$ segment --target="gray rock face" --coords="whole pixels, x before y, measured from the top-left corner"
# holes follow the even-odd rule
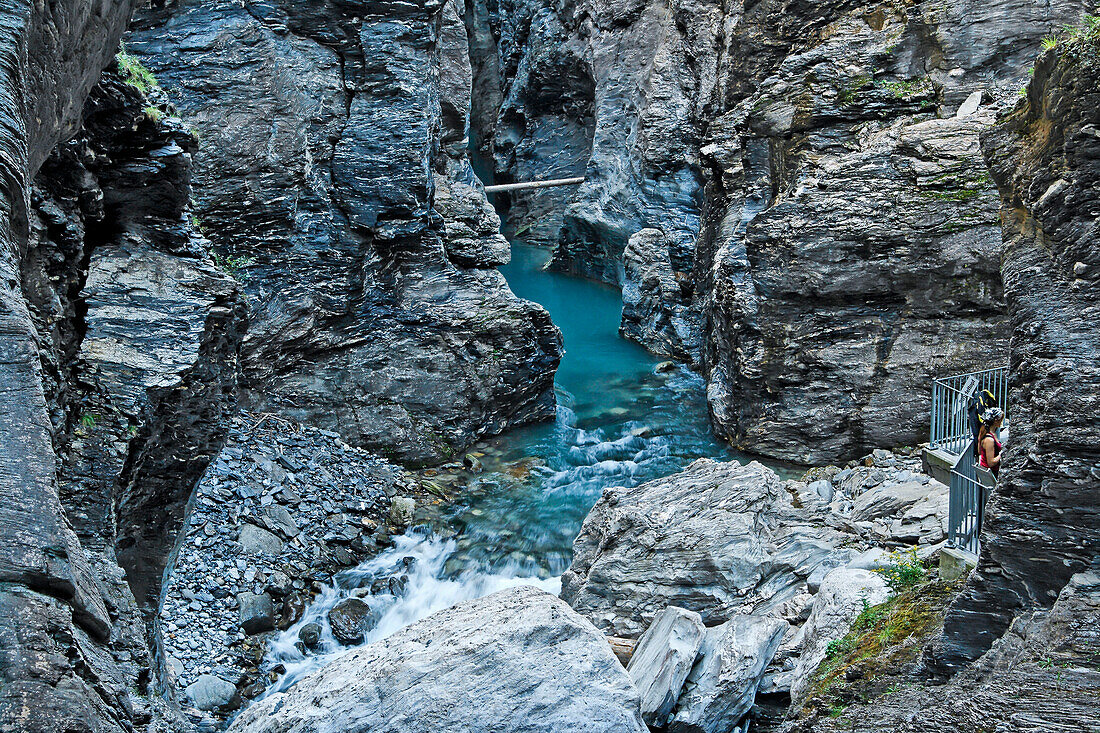
[[[571,193],[556,243],[555,266],[623,286],[623,332],[658,352],[703,365],[714,424],[721,434],[745,450],[811,463],[862,454],[874,446],[913,445],[925,438],[929,376],[969,370],[971,353],[1004,354],[1008,348],[998,263],[1000,243],[996,196],[978,149],[978,133],[1015,100],[1042,35],[1076,19],[1085,6],[1080,0],[1061,0],[1039,6],[1019,0],[957,5],[945,10],[930,0],[902,9],[873,10],[830,1],[801,8],[652,2],[613,3],[572,0],[545,10],[540,2],[507,3],[490,25],[499,42],[493,70],[507,96],[495,121],[498,176],[526,179],[587,156],[584,184]],[[588,136],[545,132],[579,129],[591,123]],[[556,190],[531,195],[560,201]]]
[[[562,598],[608,634],[637,637],[658,613],[670,604],[700,613],[705,624],[719,624],[737,614],[773,612],[781,615],[805,588],[805,580],[814,570],[859,541],[855,536],[829,525],[839,523],[822,507],[796,508],[781,479],[773,471],[755,462],[745,465],[698,460],[681,473],[630,489],[607,489],[587,517],[574,544],[573,565],[563,576]]]
[[[0,10],[0,52],[6,72],[0,84],[0,113],[6,133],[0,143],[0,170],[6,183],[0,198],[0,268],[7,286],[0,290],[0,356],[5,387],[0,420],[0,513],[5,530],[0,557],[0,575],[17,592],[20,586],[45,590],[64,600],[77,621],[101,643],[109,636],[111,621],[73,529],[62,513],[56,478],[56,465],[36,329],[21,278],[22,259],[29,246],[31,181],[57,142],[81,125],[83,101],[113,53],[132,3],[102,9],[102,23],[81,24],[81,15],[87,10],[85,3],[63,2],[47,6],[17,1]],[[4,695],[5,713],[18,711],[21,699],[34,700],[45,714],[24,722],[31,727],[54,728],[67,722],[69,715],[39,681],[18,685],[27,669],[16,666],[9,693]],[[36,606],[44,618],[60,612],[48,598],[19,593],[5,600],[31,614]],[[77,705],[88,692],[80,679],[73,679],[72,702]],[[94,724],[113,725],[114,721],[90,709]],[[14,637],[13,654],[22,652],[18,635]]]
[[[810,680],[825,656],[828,643],[847,634],[855,618],[866,604],[872,606],[885,602],[891,594],[881,575],[862,569],[837,568],[827,575],[815,597],[809,618],[799,632],[801,652],[791,680],[792,707],[796,709],[800,704]]]
[[[691,671],[706,631],[699,614],[670,606],[657,615],[639,640],[626,668],[641,694],[641,711],[643,719],[648,725],[663,728],[675,706],[685,681]]]
[[[1100,672],[1092,661],[1100,648],[1100,568],[1072,575],[1051,609],[1028,612],[1015,619],[1006,633],[973,666],[959,673],[947,684],[927,684],[907,678],[897,691],[867,702],[854,701],[839,717],[812,716],[782,728],[785,733],[831,733],[835,731],[921,733],[949,733],[962,730],[1052,730],[1100,732],[1096,711],[1097,692],[1100,688]]]
[[[645,733],[647,729],[638,715],[639,694],[600,633],[557,598],[530,587],[516,587],[439,612],[379,642],[362,647],[298,682],[288,691],[271,696],[245,710],[228,729],[234,733],[259,733],[292,730],[338,732],[364,730],[401,733],[479,730],[614,733]]]
[[[788,626],[785,622],[776,619],[750,616],[736,616],[721,625],[707,630],[700,652],[700,656],[689,676],[677,710],[668,727],[669,733],[716,733],[735,730],[754,703],[757,689],[766,669],[779,647]]]
[[[701,340],[702,322],[697,310],[690,306],[690,283],[683,273],[675,271],[669,256],[669,245],[663,232],[656,229],[644,229],[630,237],[622,257],[623,264],[622,287],[623,309],[620,331],[626,337],[644,344],[656,353],[668,355],[697,365],[699,359],[698,349],[686,349],[684,344],[695,345]]]
[[[272,4],[189,2],[150,8],[139,16],[129,44],[153,69],[186,120],[200,132],[204,143],[196,155],[196,211],[219,253],[240,266],[254,314],[242,355],[249,406],[340,432],[349,441],[413,463],[438,462],[460,451],[479,437],[554,415],[552,380],[561,351],[560,336],[541,307],[515,298],[495,268],[509,257],[497,220],[472,174],[465,150],[471,76],[465,27],[452,2],[354,8],[291,0]]]
[[[181,214],[189,194],[191,136],[177,124],[142,113],[149,101],[114,77],[104,80],[85,107],[85,98],[113,56],[133,2],[13,3],[0,10],[0,52],[6,72],[0,86],[0,170],[6,183],[0,198],[0,270],[7,285],[0,292],[0,493],[2,510],[0,634],[5,640],[4,684],[0,690],[0,729],[16,731],[136,731],[182,725],[165,701],[152,694],[152,661],[140,606],[153,596],[195,471],[200,472],[221,438],[213,424],[232,401],[236,341],[242,312],[233,281],[214,268]]]
[[[1063,411],[1068,404],[1074,415],[1089,416],[1100,413],[1100,372],[1095,355],[1100,349],[1100,337],[1094,325],[1100,304],[1100,235],[1095,224],[1100,212],[1100,135],[1100,83],[1094,47],[1063,46],[1040,57],[1024,104],[983,137],[983,150],[1002,195],[1005,248],[1002,265],[1006,298],[1013,328],[1011,375],[1012,441],[1005,456],[999,482],[988,509],[981,564],[946,618],[944,636],[934,655],[941,669],[950,670],[982,653],[1018,614],[1049,606],[1072,574],[1082,569],[1095,555],[1100,529],[1097,453],[1100,435],[1092,419],[1066,419]]]

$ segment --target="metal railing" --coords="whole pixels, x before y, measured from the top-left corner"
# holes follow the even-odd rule
[[[974,439],[969,439],[952,470],[950,476],[948,531],[948,546],[960,548],[978,556],[980,548],[980,535],[984,520],[985,505],[991,490],[995,485],[996,481],[991,472],[979,466],[974,459]]]
[[[987,370],[933,379],[931,414],[930,448],[956,455],[961,455],[973,450],[971,442],[973,435],[968,414],[969,400],[981,390],[989,390],[996,398],[1001,408],[1008,412],[1008,367],[1000,367]]]

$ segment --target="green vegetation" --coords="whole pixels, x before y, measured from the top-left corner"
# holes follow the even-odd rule
[[[143,111],[146,116],[154,122],[159,122],[164,118],[165,114],[161,109],[155,106],[149,105],[144,107]]]
[[[993,183],[985,167],[984,161],[976,160],[973,165],[968,166],[962,170],[954,170],[940,175],[929,181],[929,188],[921,188],[920,193],[929,198],[940,201],[967,202],[979,196],[982,192],[991,188]]]
[[[242,284],[248,282],[250,276],[246,269],[255,262],[253,257],[239,257],[231,255],[223,255],[211,248],[207,251],[216,266]],[[191,227],[205,236],[209,232],[195,211],[189,214],[189,222]]]
[[[124,44],[120,44],[120,49],[116,56],[118,71],[123,80],[144,94],[148,93],[158,87],[158,82],[152,72],[143,65],[141,61],[127,52]]]
[[[902,589],[884,603],[870,606],[866,601],[847,635],[828,644],[825,657],[816,671],[809,693],[812,706],[828,717],[838,717],[851,702],[868,700],[898,691],[898,677],[904,676],[906,667],[921,653],[922,644],[941,627],[946,608],[961,587],[964,579],[947,582],[936,577],[928,578],[928,572],[908,553],[899,553],[891,567],[883,572],[890,586]]]
[[[222,270],[242,284],[248,281],[250,277],[245,268],[249,267],[255,260],[250,257],[235,257],[231,255],[222,255],[212,250],[210,254],[213,261]]]
[[[79,423],[85,428],[90,429],[95,427],[97,420],[97,416],[92,413],[85,413],[80,418]]]
[[[1083,44],[1100,45],[1100,16],[1085,14],[1080,25],[1073,26],[1068,25],[1063,28],[1063,41],[1067,44]],[[1054,42],[1050,47],[1058,46],[1058,39],[1050,37]],[[1044,39],[1044,48],[1046,48],[1047,39]]]
[[[850,80],[846,85],[838,89],[838,94],[837,100],[840,106],[849,106],[854,102],[859,92],[872,84],[873,78],[869,75],[858,75]]]
[[[1063,57],[1073,57],[1079,60],[1086,56],[1096,61],[1100,55],[1100,16],[1096,15],[1086,14],[1078,25],[1065,25],[1059,35],[1048,35],[1042,39],[1041,44],[1044,51],[1060,49]]]
[[[890,563],[884,568],[873,571],[882,576],[888,586],[894,594],[899,594],[921,583],[927,575],[927,570],[917,556],[915,548],[911,548],[908,552],[904,553],[897,551],[890,553]],[[860,615],[870,612],[865,603],[864,611]]]
[[[922,78],[895,82],[887,81],[881,83],[881,87],[889,91],[896,97],[903,99],[917,95],[932,92],[933,88],[931,82],[928,78]]]

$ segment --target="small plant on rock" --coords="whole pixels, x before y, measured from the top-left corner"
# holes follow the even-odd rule
[[[908,552],[903,553],[898,551],[892,552],[887,566],[873,571],[882,575],[886,583],[894,594],[899,594],[923,582],[927,574],[925,567],[917,556],[915,548],[911,548]]]
[[[855,619],[852,625],[852,631],[862,632],[878,626],[882,620],[886,617],[887,612],[885,607],[881,605],[877,606],[871,606],[865,597],[862,601],[862,609]]]
[[[254,259],[250,257],[237,257],[230,255],[223,256],[216,252],[211,251],[211,257],[215,264],[226,273],[241,283],[247,282],[250,276],[245,269],[253,263]]]
[[[127,52],[124,44],[121,44],[119,51],[116,56],[119,74],[123,80],[144,94],[149,92],[158,86],[158,82],[152,72],[143,65],[140,60]]]
[[[840,639],[835,639],[829,642],[826,647],[826,659],[834,659],[842,657],[850,653],[854,647],[854,640],[846,636]]]

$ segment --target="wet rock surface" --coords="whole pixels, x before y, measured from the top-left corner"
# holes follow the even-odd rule
[[[275,3],[187,2],[146,9],[138,18],[129,45],[153,69],[186,120],[200,132],[204,143],[196,155],[196,210],[218,253],[241,270],[254,315],[242,355],[248,406],[337,431],[348,441],[412,463],[442,462],[482,436],[553,416],[552,378],[561,352],[560,337],[542,308],[514,297],[495,268],[509,257],[495,216],[470,168],[465,147],[471,76],[465,28],[453,2],[354,8],[294,1]]]
[[[388,546],[396,529],[388,521],[391,500],[417,494],[426,506],[439,499],[422,493],[414,479],[400,468],[345,443],[337,433],[287,422],[275,416],[244,413],[231,421],[227,441],[197,486],[164,591],[158,622],[171,686],[198,709],[225,713],[224,705],[204,708],[188,690],[209,675],[232,685],[246,700],[260,694],[270,681],[260,668],[272,630],[289,628],[301,618],[307,604],[342,569],[356,565]],[[330,614],[333,633],[349,644],[360,643],[373,613],[366,600],[351,599]]]
[[[248,708],[229,728],[236,733],[257,733],[292,729],[302,731],[355,731],[366,727],[378,731],[456,731],[460,730],[646,732],[638,710],[639,694],[600,633],[559,599],[540,590],[521,586],[463,603],[433,615],[385,639],[363,647],[298,682],[290,691],[278,693]]]

